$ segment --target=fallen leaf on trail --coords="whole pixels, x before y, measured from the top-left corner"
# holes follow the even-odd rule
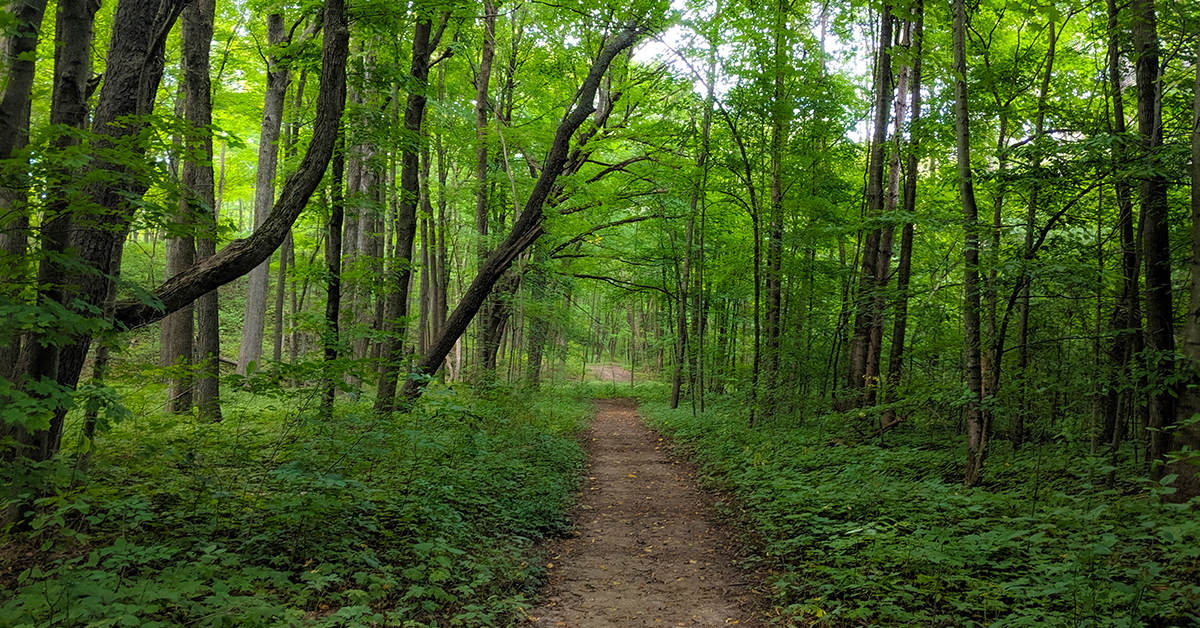
[[[634,474],[628,474],[628,477],[632,478],[636,478],[637,476]]]

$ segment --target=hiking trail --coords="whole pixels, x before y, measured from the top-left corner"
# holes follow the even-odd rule
[[[535,626],[565,626],[571,628],[626,626],[760,626],[754,619],[750,589],[754,575],[732,565],[738,546],[736,539],[709,518],[691,465],[670,458],[663,440],[641,422],[634,399],[594,400],[598,412],[585,436],[590,464],[580,499],[573,513],[575,536],[551,542],[547,555],[547,581],[543,606],[529,612]]]

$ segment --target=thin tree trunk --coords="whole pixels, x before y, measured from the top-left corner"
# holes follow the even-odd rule
[[[268,41],[266,82],[262,118],[260,129],[255,194],[254,228],[259,229],[268,218],[273,203],[279,150],[278,144],[290,74],[288,69],[278,57],[278,49],[289,41],[282,13],[273,13],[267,16]],[[270,264],[269,259],[253,269],[249,276],[243,322],[243,333],[240,343],[236,371],[240,375],[247,375],[250,364],[261,362],[267,300]]]
[[[1020,448],[1024,441],[1026,428],[1026,418],[1029,414],[1030,379],[1029,350],[1029,323],[1031,288],[1032,281],[1027,266],[1033,261],[1037,210],[1039,206],[1040,185],[1036,179],[1031,190],[1027,208],[1024,243],[1025,266],[1021,278],[1021,292],[1018,304],[1018,356],[1017,373],[1021,380],[1018,384],[1021,399],[1020,406],[1016,408],[1012,439],[1014,448]],[[1038,99],[1038,106],[1035,124],[1035,138],[1041,139],[1045,130],[1045,118],[1057,38],[1055,25],[1052,20],[1049,25],[1050,37],[1045,70]],[[1040,157],[1036,152],[1031,167],[1036,171],[1042,166]]]
[[[329,222],[327,226],[327,240],[325,252],[326,278],[326,295],[325,328],[322,337],[324,348],[324,359],[326,370],[325,383],[322,398],[322,412],[326,419],[332,418],[335,389],[335,379],[332,366],[339,358],[340,341],[338,313],[340,309],[342,257],[341,257],[344,210],[343,182],[345,166],[344,154],[345,148],[344,133],[339,132],[330,168],[331,180],[331,209]]]
[[[980,482],[989,434],[989,415],[983,408],[980,344],[980,302],[978,213],[970,161],[970,135],[968,109],[966,49],[966,13],[965,0],[953,0],[953,63],[955,95],[955,118],[957,161],[961,202],[963,207],[964,230],[964,333],[966,380],[969,396],[966,407],[968,447],[964,486],[975,487]]]
[[[872,369],[868,364],[879,357],[871,354],[871,333],[882,314],[877,308],[878,302],[875,296],[884,274],[880,265],[883,230],[878,227],[869,226],[863,246],[854,330],[850,345],[849,368],[846,383],[850,393],[840,406],[844,409],[861,406],[869,401],[867,391],[875,386],[875,382],[868,380],[869,372],[878,372],[878,364]],[[869,220],[881,217],[885,207],[885,192],[884,177],[887,130],[889,119],[889,105],[893,97],[890,47],[893,39],[893,19],[890,5],[884,4],[880,17],[881,25],[876,59],[873,132],[869,152],[866,191],[866,215]]]
[[[396,236],[397,258],[400,267],[394,279],[395,291],[388,293],[385,318],[385,339],[381,353],[382,363],[374,409],[377,413],[389,412],[393,409],[398,376],[403,362],[403,343],[406,330],[404,319],[407,315],[412,267],[411,260],[417,225],[417,210],[419,199],[419,146],[411,144],[405,147],[402,160],[400,201],[397,216]],[[425,113],[427,97],[423,88],[428,82],[431,55],[438,45],[448,22],[447,14],[441,17],[435,33],[430,15],[419,17],[414,29],[410,75],[414,85],[420,86],[408,93],[404,118],[404,129],[414,137],[420,137],[422,123]]]
[[[907,328],[909,289],[914,229],[914,222],[906,221],[902,229],[900,251],[897,264],[897,296],[893,306],[894,314],[892,335],[889,356],[885,402],[888,406],[881,415],[881,429],[886,429],[897,421],[894,405],[898,400],[902,376]],[[912,28],[912,42],[909,47],[912,60],[911,80],[910,129],[919,128],[922,102],[921,86],[922,70],[924,11],[923,0],[918,0],[914,8],[916,21]],[[919,176],[918,165],[918,154],[921,137],[915,132],[910,132],[906,161],[906,175],[903,192],[902,208],[911,215],[916,215],[916,188]]]
[[[483,0],[483,39],[481,47],[480,62],[475,78],[475,111],[476,133],[475,193],[476,205],[475,212],[476,230],[478,237],[476,257],[481,267],[491,252],[488,242],[489,224],[488,169],[488,138],[489,84],[492,71],[495,49],[495,28],[497,10],[493,0]],[[484,316],[480,317],[478,345],[479,350],[478,365],[484,370],[477,375],[482,378],[489,378],[494,376],[497,345],[492,326],[493,310],[501,306],[493,296],[484,306]]]
[[[770,195],[767,262],[765,281],[767,294],[766,321],[765,362],[762,367],[764,391],[762,413],[766,415],[774,414],[779,389],[779,354],[781,333],[782,310],[783,204],[784,187],[783,178],[783,160],[788,122],[793,106],[786,100],[785,73],[790,64],[790,52],[786,40],[787,14],[790,8],[786,0],[777,0],[774,17],[772,66],[773,83],[770,143]]]

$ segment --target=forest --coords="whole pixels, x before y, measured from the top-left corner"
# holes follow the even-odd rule
[[[753,580],[755,626],[1200,626],[1200,4],[1149,0],[709,1],[343,0],[10,0],[0,15],[0,503],[0,626],[505,626],[536,622],[553,565],[546,543],[578,536],[597,410],[594,399],[634,399],[641,417],[716,501],[712,515],[743,535],[737,561]]]

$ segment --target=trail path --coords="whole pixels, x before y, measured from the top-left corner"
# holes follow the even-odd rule
[[[632,400],[596,400],[597,415],[586,437],[590,450],[590,468],[574,518],[576,536],[555,542],[549,549],[546,605],[530,613],[535,626],[566,626],[572,628],[643,626],[758,626],[749,607],[751,575],[732,565],[735,543],[728,533],[709,521],[690,465],[670,459],[661,439],[642,424]]]

